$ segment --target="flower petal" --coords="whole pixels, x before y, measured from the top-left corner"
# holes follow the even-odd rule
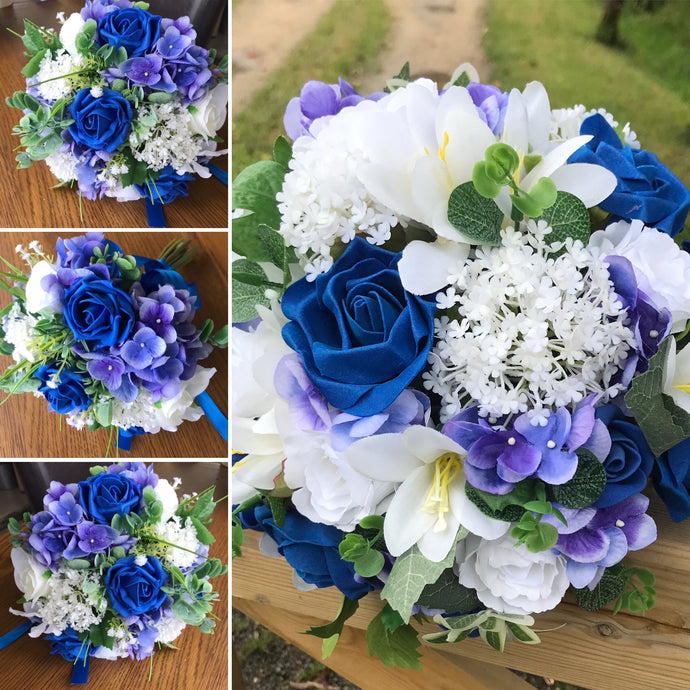
[[[357,472],[374,480],[381,481],[403,482],[421,465],[421,461],[409,451],[402,434],[391,433],[372,436],[356,441],[348,447],[345,453],[346,460]]]
[[[550,177],[558,190],[571,193],[577,197],[589,208],[597,205],[606,199],[615,189],[618,181],[613,173],[599,165],[583,163],[572,163],[563,166],[551,173]]]
[[[414,240],[403,249],[402,256],[398,263],[398,269],[403,287],[412,294],[423,295],[434,293],[443,288],[449,283],[447,277],[451,267],[459,261],[464,261],[469,253],[470,245],[460,242],[450,242],[441,240],[431,243]]]

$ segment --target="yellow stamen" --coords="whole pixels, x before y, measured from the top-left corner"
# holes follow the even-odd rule
[[[439,146],[439,150],[438,155],[444,163],[446,163],[445,154],[446,148],[449,142],[449,136],[447,132],[448,131],[444,131],[443,138],[443,142],[441,146]]]
[[[682,384],[674,385],[673,387],[683,392],[690,394],[690,383],[685,383],[687,384]]]
[[[460,472],[463,466],[462,458],[457,453],[449,452],[435,459],[434,476],[433,483],[423,508],[427,512],[438,515],[436,524],[433,528],[435,532],[443,531],[447,526],[445,515],[449,510],[449,486]]]

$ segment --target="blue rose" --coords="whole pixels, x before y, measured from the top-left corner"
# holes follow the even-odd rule
[[[631,418],[625,416],[616,405],[609,404],[596,409],[595,416],[605,424],[611,437],[611,449],[603,464],[607,475],[606,487],[600,497],[592,505],[596,508],[606,508],[619,503],[644,489],[655,462],[655,458],[641,430]]]
[[[98,151],[115,151],[127,138],[132,118],[132,108],[129,102],[118,93],[103,87],[103,94],[97,98],[93,96],[90,89],[83,89],[79,91],[69,106],[70,115],[75,121],[67,127],[75,142]]]
[[[580,134],[594,136],[589,142],[569,157],[568,163],[578,162],[599,164],[616,175],[618,182],[614,192],[599,205],[618,218],[627,220],[638,219],[643,221],[645,225],[660,229],[673,237],[682,229],[690,207],[690,190],[649,151],[632,149],[629,145],[624,147],[615,131],[599,113],[587,118],[581,125]]]
[[[158,39],[160,34],[161,17],[150,13],[139,8],[129,7],[131,8],[116,8],[97,21],[97,35],[99,45],[109,45],[117,48],[124,47],[129,57],[140,56],[147,52]]]
[[[335,586],[346,596],[352,600],[360,598],[375,588],[374,584],[364,580],[355,574],[353,562],[341,560],[338,547],[345,533],[334,527],[313,522],[294,510],[287,511],[284,527],[278,527],[274,522],[270,508],[264,504],[260,504],[239,514],[242,524],[246,528],[264,532],[277,543],[277,549],[303,580],[320,588]]]
[[[300,355],[309,376],[325,397],[334,407],[357,416],[369,416],[379,413],[393,402],[423,368],[433,340],[435,301],[433,296],[420,297],[406,292],[402,286],[397,268],[400,255],[373,246],[357,236],[328,272],[320,275],[312,283],[303,278],[290,286],[283,296],[282,309],[289,322],[282,330],[284,341]]]
[[[118,560],[107,572],[105,579],[105,585],[108,597],[114,609],[123,616],[129,616],[155,613],[166,601],[167,595],[161,588],[168,579],[168,575],[157,558],[147,555],[145,565],[136,565],[135,560],[136,556],[132,555]]]
[[[139,513],[142,495],[142,489],[136,482],[122,474],[101,473],[91,477],[87,480],[78,483],[79,503],[93,519],[97,523],[109,525],[116,514],[125,515],[133,512]]]
[[[51,654],[59,654],[67,661],[73,662],[79,659],[84,660],[87,655],[87,644],[77,636],[77,634],[72,628],[68,627],[59,636],[52,633],[46,634],[44,638],[51,642]],[[95,646],[92,644],[88,646],[88,656],[90,656],[100,649],[100,646]]]
[[[67,370],[56,363],[49,365],[41,365],[33,375],[42,382],[38,389],[48,401],[50,409],[62,414],[70,412],[76,409],[87,409],[91,403],[91,399],[85,391],[82,377]]]
[[[665,504],[673,521],[680,522],[690,517],[690,439],[686,439],[670,449],[658,458],[652,474],[653,484],[658,494]]]
[[[110,347],[124,342],[132,329],[135,315],[132,300],[128,294],[113,285],[110,281],[101,279],[94,275],[85,277],[75,283],[65,291],[63,319],[74,335],[76,340],[85,342],[90,350]]]
[[[164,285],[171,285],[177,290],[187,290],[191,296],[197,297],[194,303],[194,310],[201,308],[201,301],[196,283],[187,283],[183,276],[178,272],[171,268],[167,262],[158,260],[149,259],[143,263],[142,268],[144,272],[140,278],[140,282],[144,290],[148,293],[154,292]]]

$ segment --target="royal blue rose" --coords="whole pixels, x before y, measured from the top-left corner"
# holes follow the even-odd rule
[[[150,199],[155,203],[161,202],[162,204],[170,203],[179,196],[188,196],[187,183],[195,178],[190,172],[179,176],[169,164],[160,173],[159,177],[154,180],[147,185],[135,185],[141,194]]]
[[[605,424],[611,437],[611,448],[603,464],[607,477],[606,486],[602,494],[592,505],[596,508],[606,508],[619,503],[644,489],[655,462],[654,455],[641,430],[630,417],[626,417],[616,405],[605,405],[596,409],[595,416]]]
[[[79,502],[95,522],[109,525],[115,515],[126,515],[132,513],[139,513],[142,495],[142,489],[136,482],[122,474],[101,473],[90,477],[87,481],[78,482]]]
[[[612,194],[599,205],[618,218],[627,220],[640,219],[647,225],[662,230],[673,237],[681,231],[690,208],[690,191],[667,167],[660,163],[654,154],[645,150],[636,150],[623,145],[616,132],[599,113],[587,118],[581,125],[580,134],[594,136],[589,142],[569,157],[568,163],[581,162],[601,165],[616,175],[618,182]]]
[[[146,562],[142,565],[137,565],[135,561],[136,556],[132,555],[118,560],[107,572],[105,579],[105,585],[108,597],[114,609],[123,616],[129,616],[155,613],[163,604],[166,600],[167,594],[161,589],[168,580],[168,575],[157,558],[150,556],[146,556]]]
[[[109,45],[117,48],[124,47],[129,57],[139,56],[145,54],[159,38],[160,32],[161,17],[150,13],[139,8],[131,7],[127,8],[116,8],[97,21],[97,35],[99,45]]]
[[[187,290],[191,296],[196,297],[194,304],[194,310],[201,308],[201,302],[196,283],[188,283],[180,273],[171,268],[167,262],[158,260],[149,259],[144,262],[142,266],[143,272],[140,281],[142,288],[148,293],[154,292],[164,285],[170,285],[177,290]]]
[[[50,409],[62,414],[71,412],[76,409],[87,409],[92,402],[85,390],[82,377],[55,363],[50,365],[41,365],[33,375],[42,382],[38,389],[48,401]]]
[[[374,589],[375,585],[368,581],[358,580],[352,562],[342,560],[337,547],[345,534],[335,527],[313,522],[294,510],[287,511],[284,527],[278,527],[274,522],[270,508],[266,505],[260,504],[251,509],[238,514],[244,527],[264,532],[276,542],[278,551],[295,570],[304,581],[320,588],[334,586],[350,599],[358,599]]]
[[[74,335],[76,340],[85,342],[91,351],[123,343],[132,329],[135,315],[132,300],[129,295],[115,286],[109,281],[93,276],[88,276],[75,283],[65,291],[63,319]]]
[[[680,522],[690,517],[690,439],[686,439],[664,453],[658,458],[652,474],[652,478],[655,489],[665,504],[673,521]]]
[[[97,151],[115,151],[127,138],[132,118],[132,108],[129,102],[118,93],[106,88],[102,88],[103,93],[98,97],[93,96],[90,89],[83,89],[79,91],[69,106],[70,115],[75,121],[67,127],[74,141]]]
[[[432,296],[418,296],[404,291],[397,268],[400,255],[373,246],[357,236],[328,272],[320,275],[312,283],[303,278],[290,286],[283,296],[282,309],[289,322],[282,330],[284,341],[300,355],[308,375],[324,396],[334,407],[357,416],[369,416],[379,413],[393,402],[423,368],[433,341],[435,300]]]

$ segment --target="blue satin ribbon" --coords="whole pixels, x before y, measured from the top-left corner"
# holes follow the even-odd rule
[[[225,171],[208,162],[207,167],[212,174],[224,184],[228,186],[228,173]]]
[[[30,621],[26,621],[19,626],[11,631],[0,637],[0,649],[3,649],[16,640],[28,631],[32,627],[33,623]]]
[[[196,401],[203,410],[220,435],[228,442],[228,420],[213,401],[206,391],[196,396]]]
[[[117,441],[117,447],[122,450],[126,452],[130,451],[132,439],[135,434],[123,429],[119,429]]]
[[[167,227],[163,210],[163,204],[159,202],[152,202],[148,195],[145,200],[146,204],[147,218],[149,227]]]
[[[75,663],[71,679],[71,685],[80,684],[87,684],[91,657],[88,655],[85,660],[78,658]]]

